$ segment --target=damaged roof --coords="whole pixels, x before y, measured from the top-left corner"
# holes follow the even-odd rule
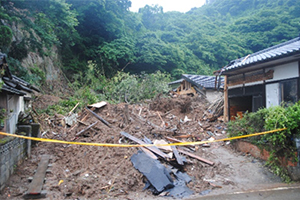
[[[216,76],[211,76],[199,75],[195,75],[183,74],[182,77],[187,81],[195,85],[200,88],[203,87],[207,89],[213,89],[217,88],[218,82],[220,82],[221,88],[223,88],[224,82],[224,78],[222,77],[217,77],[219,78],[217,82],[216,81]]]
[[[3,83],[1,90],[1,91],[5,91],[10,93],[22,96],[26,95],[26,92],[32,93],[33,91],[34,90],[38,92],[40,92],[40,90],[29,83],[18,77],[14,75],[12,75],[6,61],[6,54],[4,54],[0,52],[0,68],[4,70],[4,74],[5,75],[1,76],[0,82],[4,82]]]
[[[300,54],[300,37],[298,37],[288,41],[271,47],[246,56],[232,61],[226,66],[222,69],[223,74],[227,74],[226,73],[255,65],[272,61],[277,60],[283,58],[289,57]],[[296,60],[296,57],[292,59]]]

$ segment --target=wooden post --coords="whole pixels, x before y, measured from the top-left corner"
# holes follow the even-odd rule
[[[128,104],[125,104],[125,108],[124,113],[125,124],[128,125],[129,123],[129,117]]]
[[[223,110],[224,116],[224,122],[228,122],[229,118],[228,120],[228,113],[229,115],[228,110],[229,109],[228,106],[229,106],[228,103],[228,88],[227,81],[228,83],[227,78],[227,74],[224,79],[224,112]]]

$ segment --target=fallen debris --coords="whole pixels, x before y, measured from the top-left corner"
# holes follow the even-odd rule
[[[165,159],[171,158],[169,156],[158,149],[157,147],[153,146],[147,146],[143,147],[146,148],[160,156]],[[122,130],[121,135],[122,135],[129,139],[138,143],[139,144],[143,145],[144,144],[148,144],[139,139],[123,131]]]
[[[98,108],[98,109],[107,105],[107,102],[103,101],[90,105],[88,105],[88,107],[93,108]]]
[[[179,154],[176,147],[175,146],[171,146],[173,152],[178,164],[180,165],[184,165],[183,160],[183,159]]]
[[[139,151],[136,155],[135,153],[131,158],[131,161],[134,167],[141,172],[155,189],[156,190],[154,193],[158,194],[163,191],[170,188],[174,187],[174,185],[171,177],[167,169],[157,160],[155,160],[151,158],[144,153]]]
[[[158,146],[155,150],[144,147],[134,148],[112,148],[85,146],[40,143],[33,151],[33,159],[50,151],[55,167],[47,176],[46,186],[48,199],[59,199],[67,198],[72,199],[103,199],[107,198],[130,199],[137,199],[133,192],[142,192],[145,176],[133,167],[130,158],[139,150],[144,152],[150,159],[155,160],[166,168],[172,178],[171,182],[175,187],[164,190],[159,194],[181,198],[192,193],[198,193],[205,190],[216,188],[203,179],[213,179],[227,168],[221,164],[209,165],[201,162],[179,151],[179,146],[167,147]],[[207,107],[206,101],[198,97],[186,97],[182,96],[177,98],[157,98],[150,106],[142,104],[136,105],[128,104],[128,124],[125,124],[125,103],[114,105],[108,103],[101,108],[93,107],[89,109],[109,123],[109,127],[97,117],[85,108],[80,111],[76,110],[77,120],[72,126],[62,126],[61,121],[65,116],[61,115],[54,117],[43,113],[38,116],[42,127],[44,127],[43,138],[57,139],[69,141],[88,142],[124,144],[129,143],[146,144],[159,141],[166,143],[170,142],[165,137],[177,139],[177,142],[190,141],[202,141],[210,137],[206,131],[214,133],[214,139],[226,136],[224,125],[219,122],[202,121],[202,116]],[[215,158],[210,149],[198,148],[189,144],[188,149],[180,146],[180,149],[199,157],[211,159]],[[32,176],[33,167],[38,163],[31,159],[25,162],[32,165],[19,169],[17,173],[26,174],[26,177]],[[22,178],[18,182],[14,182],[14,186],[18,187],[26,179],[25,190],[26,190],[27,179]],[[180,173],[191,176],[184,178],[180,177]],[[187,115],[186,123],[180,123],[184,119]],[[216,143],[211,143],[212,150]],[[155,188],[150,185],[149,190]],[[63,181],[58,186],[59,180]],[[133,137],[127,138],[128,134]],[[47,100],[51,99],[47,95]],[[81,136],[76,136],[79,132]],[[125,135],[120,134],[123,131]],[[192,179],[193,181],[186,185]]]
[[[205,112],[202,118],[205,120],[214,121],[223,113],[224,103],[224,98],[222,97],[218,99],[212,104],[208,108]]]

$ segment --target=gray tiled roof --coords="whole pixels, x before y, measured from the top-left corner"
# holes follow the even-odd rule
[[[218,86],[215,85],[216,77],[214,76],[209,76],[199,75],[195,75],[183,74],[182,77],[189,82],[190,82],[201,88],[202,87],[206,88],[207,89],[213,89]],[[224,83],[224,79],[223,77],[219,77],[221,82],[221,88],[223,87]]]
[[[1,89],[2,91],[6,91],[12,94],[14,94],[22,96],[26,95],[26,93],[13,87],[11,87],[7,85],[6,86],[5,82]]]
[[[265,62],[272,60],[275,60],[283,57],[287,57],[295,54],[300,53],[300,37],[298,37],[291,40],[274,46],[255,53],[249,55],[239,59],[231,61],[223,70],[224,71],[231,71],[240,68],[249,66],[255,64]]]

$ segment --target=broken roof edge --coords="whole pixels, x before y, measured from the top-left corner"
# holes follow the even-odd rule
[[[300,54],[300,36],[293,39],[273,46],[248,55],[229,62],[230,63],[221,69],[221,75],[227,75],[227,72],[230,72],[246,68],[254,65],[271,62],[271,61],[278,60],[282,58],[287,58],[295,55]],[[276,52],[271,52],[274,51]]]
[[[6,88],[3,90],[7,89],[10,91],[14,91],[13,93],[18,94],[26,95],[27,94],[21,91],[17,92],[15,91],[17,90],[22,90],[31,93],[33,93],[33,90],[37,92],[41,92],[40,89],[35,86],[16,76],[11,74],[11,72],[6,60],[7,56],[6,54],[0,52],[0,65],[5,71],[4,75],[1,75],[1,81],[6,82],[10,82],[16,85],[15,87],[9,86],[9,84],[7,84],[5,85],[10,89]],[[13,90],[11,89],[14,88]]]
[[[185,79],[181,79],[168,83],[168,85],[172,85],[180,83]]]
[[[201,89],[203,88],[208,89],[217,89],[217,87],[215,87],[219,84],[216,85],[216,82],[223,81],[223,85],[221,82],[220,88],[223,88],[224,86],[224,77],[212,75],[213,76],[209,75],[196,75],[186,74],[182,74],[182,77],[189,82],[193,83],[195,85]],[[190,76],[196,76],[202,78],[209,78],[214,79],[213,82],[214,82],[214,86],[212,87],[213,86],[204,85],[204,83],[208,83],[210,82],[211,84],[212,80],[208,81],[210,80],[203,81],[202,79],[203,84],[200,84],[188,77]]]

